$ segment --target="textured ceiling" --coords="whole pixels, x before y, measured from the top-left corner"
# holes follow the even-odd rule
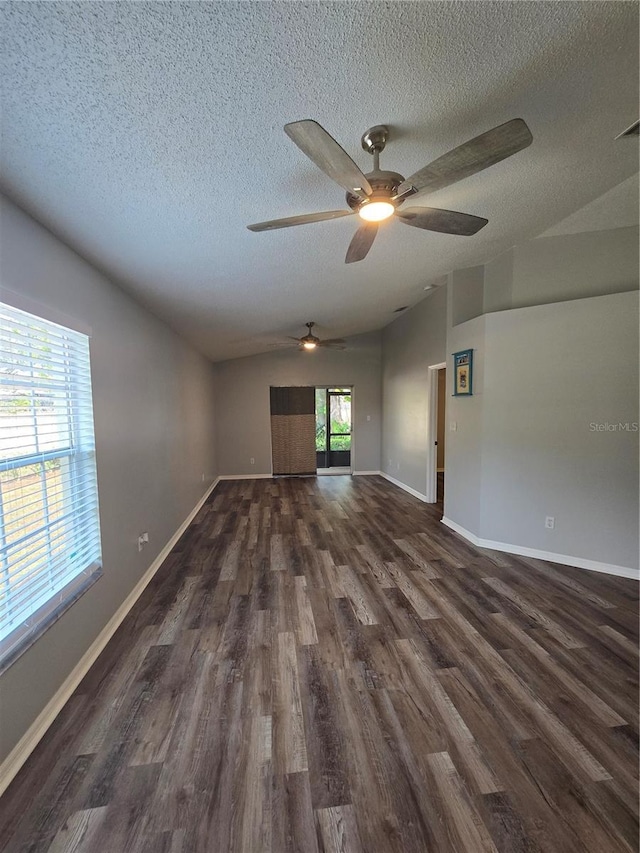
[[[454,268],[480,263],[560,221],[637,172],[637,139],[613,141],[637,117],[638,7],[634,2],[484,2],[345,2],[100,3],[2,3],[2,187],[8,194],[216,360],[262,351],[284,334],[303,334],[306,320],[316,320],[321,335],[342,336],[382,327],[393,318],[393,309],[422,299],[425,285]],[[344,193],[312,165],[283,133],[284,123],[303,118],[316,118],[367,171],[371,161],[358,145],[362,132],[374,123],[388,123],[393,132],[381,165],[406,175],[463,141],[513,117],[524,117],[534,134],[534,145],[489,170],[422,199],[425,203],[489,217],[489,225],[473,238],[439,235],[387,222],[366,261],[345,267],[344,254],[357,223],[349,218],[262,234],[246,231],[249,222],[343,206]]]

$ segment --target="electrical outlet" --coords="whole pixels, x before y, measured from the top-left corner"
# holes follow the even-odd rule
[[[555,518],[549,516],[545,518],[545,528],[550,529],[554,529],[555,525]]]
[[[455,421],[451,421],[450,424],[450,431],[454,432],[457,431],[457,422]]]
[[[149,536],[148,532],[143,532],[145,533],[140,534],[137,541],[138,547],[138,551],[141,552],[145,544],[149,542]]]
[[[202,482],[205,482],[205,474],[206,473],[202,472],[201,479]]]
[[[255,458],[253,457],[250,458],[250,463],[251,465],[255,465]]]

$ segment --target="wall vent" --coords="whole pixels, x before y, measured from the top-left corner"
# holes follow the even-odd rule
[[[640,121],[636,121],[628,128],[617,136],[616,135],[615,140],[627,137],[636,136],[640,136]]]

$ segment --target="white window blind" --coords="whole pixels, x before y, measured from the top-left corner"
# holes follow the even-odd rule
[[[0,666],[8,663],[66,607],[99,574],[101,555],[88,336],[0,303]]]

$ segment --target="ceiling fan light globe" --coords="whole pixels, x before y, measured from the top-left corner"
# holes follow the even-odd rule
[[[390,217],[394,212],[394,205],[387,201],[372,201],[364,204],[360,207],[358,212],[360,217],[364,220],[370,222],[380,222]]]
[[[316,343],[312,341],[307,341],[303,342],[303,348],[308,350],[312,350],[316,348]]]

